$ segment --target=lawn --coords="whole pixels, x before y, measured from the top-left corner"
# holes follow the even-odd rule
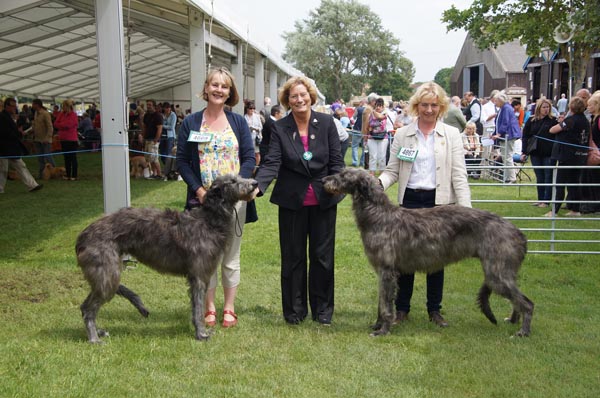
[[[427,320],[423,275],[417,276],[410,322],[394,327],[390,336],[369,338],[369,326],[376,318],[377,280],[364,256],[348,198],[339,205],[336,238],[336,308],[331,328],[308,320],[296,327],[286,325],[281,316],[277,208],[266,197],[257,199],[260,221],[246,226],[242,248],[242,279],[236,304],[240,324],[231,330],[217,327],[208,342],[195,342],[185,279],[162,275],[140,265],[124,271],[122,281],[142,297],[151,315],[144,320],[127,301],[117,297],[101,309],[97,323],[111,332],[104,345],[88,345],[79,310],[88,288],[75,262],[74,243],[78,232],[103,213],[100,154],[80,155],[80,181],[49,181],[41,191],[29,194],[22,183],[10,180],[0,200],[0,397],[194,397],[383,397],[597,397],[600,386],[600,322],[597,256],[529,254],[520,273],[520,287],[536,304],[530,338],[511,338],[519,326],[502,323],[493,326],[478,310],[474,299],[482,280],[481,269],[475,260],[464,261],[447,269],[443,312],[451,327],[440,330]],[[185,195],[184,182],[131,180],[132,206],[182,208]],[[509,302],[492,295],[492,308],[499,320],[510,313]],[[514,206],[499,204],[492,209],[502,215],[520,215]],[[473,191],[481,198],[499,197],[489,188]],[[523,190],[520,197],[533,199],[532,190]],[[514,188],[503,190],[501,196],[515,196]],[[219,288],[217,308],[222,303],[222,292]],[[28,160],[32,171],[36,163]]]

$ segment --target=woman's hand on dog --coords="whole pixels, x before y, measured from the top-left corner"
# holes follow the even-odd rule
[[[196,196],[200,204],[203,204],[204,202],[204,198],[206,194],[206,190],[201,186],[202,187],[198,188],[196,192]]]

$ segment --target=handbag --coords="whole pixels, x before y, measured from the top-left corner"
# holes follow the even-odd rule
[[[369,117],[370,138],[380,140],[384,138],[386,133],[386,119],[377,119],[372,113]]]
[[[535,136],[532,136],[528,139],[526,148],[525,152],[526,154],[530,154],[536,150],[537,149],[538,139],[537,135],[533,135]]]
[[[595,143],[592,136],[591,132],[590,131],[589,143],[589,147],[586,164],[590,166],[595,166],[600,165],[600,151],[598,147]],[[598,127],[600,128],[600,118],[597,119],[598,123]]]

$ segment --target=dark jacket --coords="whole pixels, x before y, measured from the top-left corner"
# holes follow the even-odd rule
[[[323,190],[322,177],[338,173],[345,166],[341,154],[339,136],[331,115],[311,111],[308,134],[309,140],[309,150],[313,156],[309,161],[302,158],[305,151],[292,113],[274,123],[268,154],[256,177],[259,184],[260,195],[264,194],[273,179],[277,178],[270,201],[286,209],[295,210],[302,208],[305,195],[310,183],[322,209],[330,208],[343,199],[342,195],[333,196]]]
[[[553,147],[552,155],[552,159],[557,160],[563,164],[570,165],[584,165],[586,162],[589,142],[590,124],[584,114],[575,114],[567,117],[564,121],[564,126],[562,131],[556,134],[556,142]]]
[[[529,118],[525,124],[523,129],[522,146],[522,152],[528,155],[533,155],[543,157],[551,157],[552,149],[555,137],[549,132],[550,128],[558,123],[557,119],[547,116],[541,119],[537,119]],[[538,137],[536,150],[531,153],[526,153],[529,141],[534,137]]]
[[[201,126],[203,111],[200,111],[187,116],[182,123],[178,135],[176,161],[178,171],[188,187],[187,192],[186,209],[189,209],[191,202],[196,199],[196,191],[202,186],[199,161],[198,144],[194,142],[188,142],[190,131],[199,131]],[[240,167],[239,176],[246,178],[251,178],[255,167],[254,143],[246,121],[242,116],[225,110],[226,117],[237,139],[239,147]],[[254,201],[250,201],[247,207],[246,222],[255,222],[258,218]]]
[[[3,110],[0,114],[0,156],[11,156],[15,158],[28,154],[28,152],[21,140],[21,134],[18,130],[17,125],[9,113]]]
[[[268,114],[265,118],[265,122],[263,126],[261,134],[262,136],[262,140],[259,146],[261,155],[261,157],[268,153],[268,148],[270,144],[271,136],[271,131],[273,127],[275,121]],[[260,159],[263,160],[265,159]]]

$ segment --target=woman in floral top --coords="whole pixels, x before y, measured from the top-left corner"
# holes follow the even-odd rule
[[[209,71],[205,82],[202,95],[207,104],[206,108],[185,118],[178,134],[176,159],[178,170],[188,187],[186,209],[202,205],[207,190],[218,176],[230,173],[238,174],[246,178],[251,177],[255,164],[254,147],[251,134],[247,124],[242,116],[225,110],[225,106],[233,106],[238,103],[239,97],[232,74],[224,67]],[[234,310],[234,304],[236,293],[240,280],[240,256],[241,236],[240,229],[244,223],[238,221],[237,230],[229,251],[225,253],[221,267],[222,283],[224,292],[223,327],[231,327],[237,325],[237,316]],[[215,296],[217,283],[217,272],[214,273],[208,287],[206,300],[205,319],[207,326],[214,326],[216,322]],[[239,202],[237,206],[238,219],[248,222],[257,221],[254,203]]]

